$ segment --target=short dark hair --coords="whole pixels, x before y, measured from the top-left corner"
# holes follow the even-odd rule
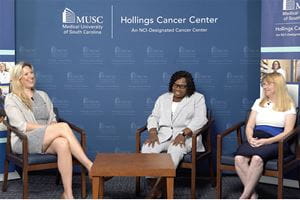
[[[193,78],[191,74],[189,72],[185,71],[178,71],[174,73],[171,77],[169,84],[169,92],[172,92],[172,88],[174,84],[178,79],[185,78],[185,79],[187,83],[187,96],[192,96],[190,95],[194,94],[195,90],[196,90]]]

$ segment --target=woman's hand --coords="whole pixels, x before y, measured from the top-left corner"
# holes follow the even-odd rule
[[[46,125],[42,125],[35,123],[28,122],[26,126],[26,131],[31,131],[35,129],[44,127]]]
[[[179,143],[180,147],[184,147],[185,145],[185,136],[181,135],[183,134],[178,134],[175,138],[173,142],[173,145],[176,146],[177,146]]]
[[[159,145],[160,144],[159,141],[158,137],[158,133],[156,129],[157,128],[153,128],[149,130],[149,137],[145,142],[144,144],[148,144],[148,146],[152,146],[153,149],[154,146],[156,141]]]
[[[269,140],[265,138],[260,139],[256,138],[250,138],[249,140],[249,144],[253,147],[259,147],[263,145],[269,144]]]
[[[256,142],[258,138],[256,138],[250,137],[252,138],[248,138],[248,143],[251,145],[249,146],[256,147]]]
[[[260,139],[256,139],[256,144],[255,142],[256,147],[259,147],[264,145],[269,144],[269,140],[267,138],[264,138]]]

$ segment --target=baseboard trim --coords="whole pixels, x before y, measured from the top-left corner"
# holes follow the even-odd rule
[[[17,171],[13,171],[15,172],[9,172],[8,175],[8,180],[19,179],[20,177],[20,176]],[[3,176],[5,175],[1,174],[0,175],[0,181],[3,181],[4,176],[3,178]]]
[[[262,176],[259,182],[261,183],[265,183],[269,184],[278,185],[278,183],[277,178],[273,177],[266,176]],[[298,181],[296,180],[288,179],[284,179],[283,181],[283,185],[287,187],[295,188],[299,188]]]

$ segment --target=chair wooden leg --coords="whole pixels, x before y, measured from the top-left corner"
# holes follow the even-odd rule
[[[193,166],[191,170],[191,197],[192,199],[196,199],[196,166]]]
[[[216,179],[213,168],[213,164],[212,157],[207,158],[209,159],[209,163],[210,175],[211,183],[212,187],[215,187],[216,185]]]
[[[277,197],[278,199],[282,199],[283,195],[283,176],[279,176],[278,179],[278,188],[276,189],[278,189],[277,193]]]
[[[300,169],[298,168],[297,167],[298,171],[297,169],[298,177],[298,186],[300,189]]]
[[[23,199],[27,199],[28,197],[28,173],[27,168],[23,167],[23,176],[22,174],[23,178],[22,176],[23,182]]]
[[[84,166],[82,164],[81,166],[81,198],[87,198],[87,190],[86,183],[87,185],[86,180],[86,170]]]
[[[222,197],[222,181],[221,177],[222,175],[222,171],[218,169],[217,170],[216,185],[216,191],[217,195],[216,197],[217,199],[221,199]]]
[[[56,185],[59,185],[61,180],[61,174],[60,176],[59,170],[57,170],[56,177]]]
[[[140,191],[140,177],[136,177],[136,195],[139,195]]]
[[[7,191],[8,174],[8,170],[9,162],[6,158],[4,164],[4,175],[3,180],[2,191],[5,192]]]

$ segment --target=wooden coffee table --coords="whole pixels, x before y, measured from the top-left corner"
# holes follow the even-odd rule
[[[167,198],[172,200],[174,189],[174,178],[176,174],[176,169],[174,165],[170,155],[162,153],[160,154],[152,154],[130,153],[98,153],[91,169],[92,183],[92,191],[94,199],[103,198],[104,194],[104,182],[103,177],[112,176],[145,176],[166,177],[167,187]]]

